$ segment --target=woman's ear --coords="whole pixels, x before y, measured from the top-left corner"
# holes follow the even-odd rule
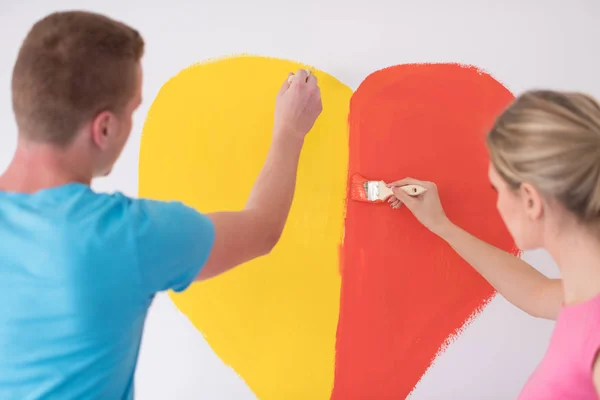
[[[520,193],[524,208],[526,214],[530,220],[536,220],[540,219],[543,215],[544,209],[544,205],[541,197],[537,189],[533,186],[527,183],[523,183],[520,187]]]

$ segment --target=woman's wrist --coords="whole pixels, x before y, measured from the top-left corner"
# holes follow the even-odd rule
[[[447,242],[455,230],[456,227],[449,218],[445,217],[445,218],[433,227],[432,227],[431,231],[438,236]]]

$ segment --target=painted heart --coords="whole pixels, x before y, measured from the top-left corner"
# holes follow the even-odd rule
[[[474,68],[450,64],[412,65],[392,67],[371,74],[355,92],[328,74],[312,69],[319,79],[325,110],[309,135],[301,159],[295,200],[281,241],[271,254],[209,281],[196,284],[182,294],[170,294],[176,305],[195,325],[222,360],[240,374],[259,399],[302,399],[405,398],[447,342],[494,295],[491,287],[439,239],[426,230],[406,210],[394,211],[385,206],[346,201],[348,176],[356,171],[372,179],[392,180],[410,175],[436,181],[449,217],[474,234],[508,251],[515,247],[494,208],[494,194],[486,179],[487,159],[483,138],[493,119],[513,98],[509,91],[490,76]],[[164,85],[150,109],[143,132],[140,160],[139,196],[165,200],[181,200],[203,212],[242,208],[264,160],[270,142],[274,96],[287,73],[307,66],[289,61],[263,57],[245,56],[212,61],[184,70]]]
[[[446,244],[423,227],[410,213],[388,207],[351,201],[347,202],[342,261],[341,307],[337,334],[335,384],[332,399],[406,398],[443,346],[494,294],[493,288]],[[484,138],[494,119],[513,98],[512,94],[490,76],[474,68],[450,64],[402,65],[375,72],[362,83],[352,97],[349,120],[349,172],[390,182],[407,176],[419,177],[436,182],[445,210],[451,219],[477,236],[506,250],[512,250],[514,245],[494,207],[495,195],[487,179],[488,161]]]

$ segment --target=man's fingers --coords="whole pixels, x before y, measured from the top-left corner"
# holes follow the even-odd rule
[[[292,84],[297,84],[306,83],[309,73],[308,71],[304,69],[299,69],[296,73],[292,81]]]
[[[286,92],[289,88],[293,80],[294,74],[290,72],[288,75],[287,79],[284,81],[280,89],[279,95],[280,93],[280,95]]]

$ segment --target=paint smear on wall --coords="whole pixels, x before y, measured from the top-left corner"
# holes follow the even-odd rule
[[[314,71],[321,86],[324,110],[308,137],[301,157],[295,200],[281,241],[272,253],[213,279],[193,285],[184,293],[170,295],[176,305],[200,331],[219,357],[240,374],[259,399],[329,399],[333,386],[336,330],[339,313],[339,247],[342,241],[348,161],[348,141],[347,120],[352,90],[324,72]],[[242,209],[263,163],[270,143],[275,97],[287,74],[305,66],[294,62],[263,57],[244,56],[217,60],[186,69],[166,83],[151,106],[143,131],[138,195],[163,200],[180,200],[203,212]]]
[[[335,381],[332,399],[399,399],[407,397],[445,343],[476,312],[491,298],[495,291],[446,244],[423,227],[406,209],[392,210],[387,204],[377,205],[348,201],[341,269],[342,273],[341,305],[337,336]],[[495,208],[495,195],[487,179],[488,158],[484,144],[485,134],[494,119],[513,99],[512,94],[492,77],[474,68],[450,64],[402,65],[378,71],[367,78],[352,97],[349,116],[350,134],[349,175],[357,172],[370,179],[394,180],[409,176],[436,182],[447,214],[454,222],[481,238],[507,251],[513,251],[514,244]]]

